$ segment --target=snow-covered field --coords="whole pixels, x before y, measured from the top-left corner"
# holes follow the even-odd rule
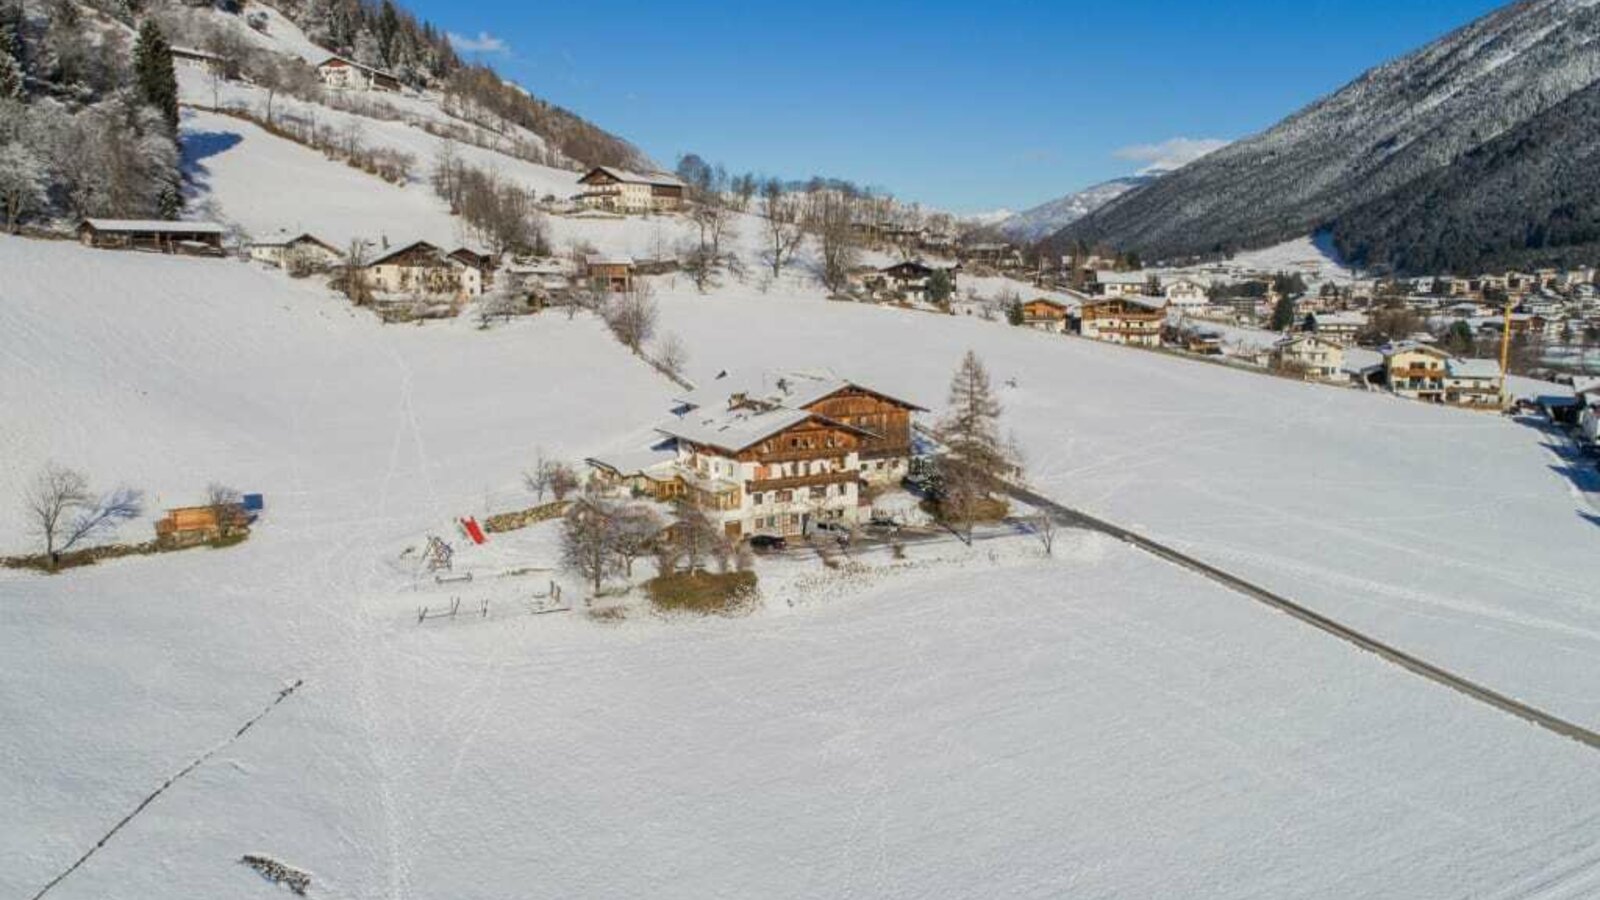
[[[1382,395],[1303,384],[1191,361],[968,319],[758,295],[732,286],[715,296],[665,295],[665,326],[688,339],[699,376],[729,368],[826,366],[937,408],[960,355],[971,347],[990,363],[1036,485],[1051,496],[1145,532],[1393,640],[1435,661],[1591,725],[1600,724],[1600,597],[1599,514],[1543,431],[1500,417],[1432,407]]]
[[[226,739],[292,680],[306,684],[252,730],[169,789],[50,898],[271,897],[278,891],[236,861],[261,852],[313,873],[312,896],[334,898],[973,896],[1230,897],[1579,897],[1600,894],[1600,775],[1591,750],[1469,701],[1199,579],[1095,535],[1065,535],[1048,561],[1028,538],[913,547],[903,564],[870,554],[838,572],[803,558],[761,562],[764,604],[743,619],[590,621],[582,612],[530,617],[521,605],[552,578],[580,591],[555,565],[553,525],[501,538],[463,560],[481,574],[470,587],[422,586],[400,554],[452,520],[530,504],[519,478],[539,449],[566,460],[640,441],[677,391],[588,320],[551,314],[483,331],[472,320],[384,328],[317,285],[239,262],[175,259],[0,237],[0,553],[29,545],[15,498],[47,459],[146,490],[152,515],[125,530],[141,539],[163,507],[199,501],[211,480],[267,494],[267,518],[244,545],[103,564],[51,578],[0,569],[0,898],[33,895],[170,775]],[[825,301],[800,266],[773,283],[761,276],[759,219],[741,215],[729,240],[749,273],[701,296],[682,277],[656,279],[663,328],[685,339],[698,381],[722,369],[827,367],[937,409],[959,355],[972,347],[989,363],[1037,488],[1241,573],[1463,674],[1591,726],[1600,725],[1600,515],[1536,429],[1502,419],[1288,381],[958,317]],[[204,210],[260,234],[287,227],[328,237],[462,242],[457,223],[421,182],[399,189],[227,116],[186,110],[188,150]],[[691,226],[669,218],[549,221],[555,243],[651,257],[671,252]],[[542,192],[569,194],[576,175],[465,147],[462,154]],[[364,141],[411,151],[425,173],[438,140],[406,123],[362,120]],[[417,625],[417,608],[490,599],[492,615]],[[1316,249],[1307,241],[1259,264],[1275,270]],[[210,88],[185,75],[185,99],[208,104]],[[223,102],[261,103],[250,87],[227,86]],[[1021,284],[962,279],[987,297]],[[342,126],[347,113],[301,109]]]
[[[53,578],[0,571],[0,896],[31,895],[173,772],[225,739],[292,679],[302,691],[151,805],[51,897],[273,896],[237,858],[262,852],[313,873],[316,897],[932,896],[1581,896],[1597,887],[1599,780],[1590,751],[1440,689],[1184,573],[1096,536],[1071,535],[1048,562],[1024,539],[991,551],[918,550],[904,567],[869,558],[855,575],[767,564],[768,602],[746,619],[596,624],[578,615],[516,615],[519,581],[486,579],[494,616],[417,626],[417,606],[448,602],[449,587],[413,591],[396,554],[455,515],[509,506],[536,445],[571,459],[639,434],[674,392],[587,320],[548,316],[483,333],[468,322],[384,329],[314,286],[240,263],[173,259],[2,239],[0,409],[7,498],[49,457],[149,490],[155,505],[193,501],[213,478],[267,493],[268,519],[241,547],[111,563]],[[937,407],[955,355],[973,345],[990,359],[1040,485],[1368,622],[1496,683],[1575,714],[1592,714],[1593,599],[1578,593],[1592,527],[1540,461],[1536,435],[1498,420],[1331,392],[964,319],[828,303],[805,291],[728,288],[709,298],[661,286],[666,325],[689,340],[696,366],[829,364]],[[1425,438],[1474,448],[1413,461],[1406,447]],[[5,547],[25,540],[14,505],[0,506]],[[554,564],[537,529],[525,539],[531,565]]]

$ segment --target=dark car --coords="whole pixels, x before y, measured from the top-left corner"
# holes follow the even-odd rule
[[[780,551],[786,549],[787,545],[786,539],[780,536],[758,534],[751,537],[748,542],[753,549],[759,551]]]

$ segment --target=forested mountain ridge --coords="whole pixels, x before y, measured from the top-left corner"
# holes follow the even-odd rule
[[[283,0],[282,5],[221,0],[199,4],[165,0],[0,0],[0,228],[68,223],[84,217],[167,218],[180,214],[184,189],[179,164],[178,94],[171,48],[188,46],[213,53],[218,76],[309,103],[383,112],[383,97],[338,96],[322,87],[312,66],[328,55],[339,54],[393,73],[416,94],[406,100],[435,106],[445,126],[459,130],[481,129],[503,136],[499,146],[529,148],[520,158],[570,170],[594,165],[647,166],[650,162],[631,144],[568,111],[541,100],[484,66],[461,61],[441,32],[387,0]],[[274,13],[273,26],[248,19]]]
[[[1537,188],[1550,196],[1548,203],[1531,194],[1496,198],[1496,210],[1554,209],[1584,193],[1578,166],[1546,166],[1545,174],[1572,181],[1537,185],[1533,179],[1511,177],[1523,155],[1510,144],[1489,152],[1496,139],[1522,129],[1523,141],[1547,142],[1576,134],[1548,113],[1600,80],[1600,8],[1590,0],[1521,0],[1496,11],[1411,54],[1374,69],[1261,134],[1232,144],[1143,188],[1129,193],[1052,236],[1052,246],[1082,240],[1136,251],[1148,259],[1171,259],[1267,246],[1333,226],[1340,244],[1372,266],[1409,273],[1422,261],[1448,268],[1493,265],[1531,255],[1554,262],[1593,258],[1584,240],[1570,245],[1551,244],[1545,222],[1524,221],[1527,232],[1546,234],[1543,247],[1501,245],[1486,255],[1478,245],[1487,234],[1489,210],[1472,197],[1452,197],[1458,229],[1448,230],[1405,218],[1422,212],[1401,193],[1387,203],[1383,199],[1426,177],[1475,194],[1470,177],[1488,153],[1496,158],[1501,187]],[[1563,151],[1552,145],[1541,156],[1548,159]],[[1593,210],[1563,214],[1579,221]],[[1405,233],[1405,248],[1393,238]],[[1460,167],[1453,177],[1439,173]]]

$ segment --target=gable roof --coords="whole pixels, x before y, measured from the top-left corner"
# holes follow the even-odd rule
[[[330,55],[315,66],[319,69],[334,63],[339,63],[379,76],[399,82],[398,76],[390,72],[365,65],[345,57],[337,55]]]
[[[597,166],[581,177],[577,183],[585,183],[597,173],[603,173],[619,182],[654,186],[685,187],[685,183],[676,177],[665,173],[652,173],[644,174],[609,166]]]
[[[1446,361],[1446,372],[1449,377],[1483,379],[1498,379],[1501,374],[1499,364],[1494,360],[1470,358],[1451,358]]]
[[[129,220],[94,218],[86,218],[80,224],[80,228],[86,225],[97,231],[112,232],[138,232],[200,234],[225,234],[225,229],[222,225],[208,222],[156,220]]]
[[[253,240],[252,246],[264,247],[279,246],[286,247],[295,244],[305,242],[314,243],[336,254],[344,255],[338,248],[308,232],[291,235],[285,232],[281,232],[273,238]]]
[[[599,253],[592,253],[585,256],[585,263],[589,266],[634,266],[635,262],[631,256]]]
[[[438,256],[441,262],[461,264],[458,260],[452,260],[438,247],[426,241],[419,240],[384,254],[368,262],[367,266],[375,266],[386,262],[391,259],[418,249],[429,251]]]
[[[740,374],[726,375],[675,398],[680,403],[695,408],[723,408],[734,398],[742,397],[750,402],[775,407],[802,410],[846,389],[856,389],[918,412],[926,411],[921,406],[839,376],[828,370],[812,371],[764,371],[757,374]]]
[[[738,409],[709,413],[698,409],[677,420],[670,421],[657,426],[657,431],[670,437],[731,452],[737,453],[801,424],[813,421],[871,438],[872,432],[803,410],[782,408],[755,409],[742,407]]]

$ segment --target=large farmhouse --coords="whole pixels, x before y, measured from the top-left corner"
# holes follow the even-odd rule
[[[664,213],[680,209],[684,205],[685,185],[675,177],[661,173],[641,174],[603,165],[590,170],[577,182],[585,188],[576,198],[585,207],[613,212],[640,213]]]
[[[364,272],[367,286],[377,293],[395,295],[411,295],[433,297],[449,297],[460,300],[481,295],[483,288],[483,279],[480,271],[425,241],[418,241],[379,257],[366,265]]]
[[[339,56],[332,56],[317,65],[316,70],[319,78],[324,86],[343,89],[399,91],[402,84],[395,75]]]

